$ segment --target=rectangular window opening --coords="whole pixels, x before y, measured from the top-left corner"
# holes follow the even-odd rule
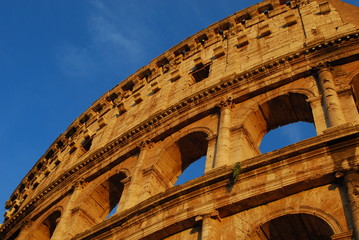
[[[178,55],[182,55],[184,56],[188,51],[189,53],[190,49],[188,45],[187,44],[181,47],[175,51],[174,52],[175,57],[180,56]]]
[[[66,134],[65,136],[68,138],[72,137],[75,133],[77,130],[75,127],[72,127]]]
[[[208,38],[206,34],[203,34],[201,35],[194,40],[198,43],[204,44],[207,40],[208,42]]]
[[[198,63],[200,64],[196,64],[196,65],[192,73],[191,72],[193,79],[196,81],[194,82],[199,82],[203,80],[204,79],[208,78],[210,70],[210,64],[203,65],[205,64],[201,63]]]
[[[266,14],[270,11],[274,9],[273,8],[272,4],[267,4],[258,8],[258,12],[259,14],[263,13]]]
[[[135,83],[131,80],[127,82],[120,88],[124,91],[132,91],[135,85]]]
[[[240,23],[243,24],[248,20],[252,19],[251,15],[248,13],[246,13],[236,18],[235,21],[238,25]]]

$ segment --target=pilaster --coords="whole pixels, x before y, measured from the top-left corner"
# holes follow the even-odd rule
[[[219,109],[220,107],[218,134],[216,148],[215,162],[214,166],[215,168],[221,166],[230,164],[229,156],[230,146],[230,137],[231,119],[233,104],[233,103],[231,98],[227,98],[226,100],[222,101],[218,104]]]
[[[30,220],[25,220],[22,225],[23,225],[19,234],[16,239],[21,240],[25,240],[29,239],[29,235],[32,223],[32,221]]]
[[[143,193],[143,171],[145,159],[148,157],[148,154],[151,150],[153,143],[148,140],[141,142],[139,146],[140,152],[138,156],[136,165],[131,176],[131,180],[125,188],[127,188],[127,193],[123,194],[121,202],[122,202],[117,210],[117,212],[121,211],[122,210],[127,209],[135,205],[140,202],[142,198],[141,196]]]
[[[196,219],[198,221],[202,221],[202,227],[201,236],[201,240],[216,240],[220,239],[220,235],[219,231],[220,227],[220,222],[221,220],[218,214],[218,212],[213,212],[213,213],[197,216]]]
[[[322,102],[327,121],[327,128],[332,127],[340,125],[346,123],[343,111],[334,82],[333,75],[330,68],[329,63],[324,63],[326,64],[321,64],[316,67],[316,71],[318,80],[319,87],[322,94]]]
[[[84,180],[81,180],[77,182],[72,186],[72,193],[69,198],[69,200],[63,211],[61,215],[61,217],[51,238],[53,240],[61,240],[70,239],[74,236],[72,234],[74,228],[73,224],[70,224],[73,222],[73,218],[72,213],[73,211],[77,206],[79,199],[82,195],[84,188],[86,184]],[[71,226],[70,228],[68,227]]]

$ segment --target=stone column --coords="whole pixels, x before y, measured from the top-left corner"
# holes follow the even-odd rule
[[[226,99],[228,100],[223,101],[219,104],[220,110],[219,117],[219,121],[218,134],[216,147],[215,164],[214,168],[226,165],[230,163],[229,159],[230,143],[230,136],[231,118],[231,114],[232,102],[231,98]]]
[[[217,136],[212,136],[211,138],[207,138],[208,144],[206,159],[205,168],[205,173],[213,169],[215,165],[214,160],[215,160],[216,142]]]
[[[354,233],[355,237],[356,235],[356,239],[359,239],[359,172],[355,171],[350,171],[345,174],[344,179],[345,185],[346,185],[349,203],[349,209],[351,212],[353,221]]]
[[[316,67],[319,84],[322,92],[322,96],[324,111],[326,115],[327,119],[327,126],[332,127],[340,125],[346,123],[345,119],[338,95],[336,89],[331,71],[327,63]]]
[[[218,212],[213,212],[215,213],[198,216],[196,217],[196,221],[202,221],[202,227],[201,236],[201,240],[216,240],[220,239],[219,233],[220,227],[220,219],[218,215]]]
[[[73,209],[74,209],[79,205],[77,205],[79,200],[82,195],[85,183],[83,180],[77,182],[72,186],[73,190],[69,200],[61,215],[60,219],[51,238],[51,240],[63,240],[70,239],[73,237],[71,233],[72,233],[73,229],[72,222],[73,222],[72,213]]]
[[[142,200],[143,186],[143,171],[145,159],[148,157],[148,151],[149,153],[152,147],[152,143],[149,141],[144,141],[139,145],[140,151],[136,165],[131,175],[131,180],[129,183],[127,192],[123,195],[121,201],[123,204],[119,205],[117,212],[127,209],[135,205],[141,201]]]

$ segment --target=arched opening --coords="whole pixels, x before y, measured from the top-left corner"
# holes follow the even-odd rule
[[[105,181],[100,184],[86,196],[85,195],[84,201],[79,204],[79,210],[77,214],[77,221],[81,224],[82,228],[81,230],[85,230],[103,221],[110,215],[114,213],[113,211],[118,204],[121,198],[124,187],[123,183],[121,181],[127,177],[123,172],[121,172],[111,176]]]
[[[316,136],[316,132],[315,127],[313,123],[303,122],[295,122],[297,123],[292,123],[272,130],[267,133],[262,140],[259,148],[262,154],[276,150],[295,143],[306,139],[312,137]]]
[[[168,182],[172,185],[176,184],[177,185],[181,184],[187,181],[203,175],[204,170],[199,170],[198,168],[204,168],[205,159],[207,154],[208,143],[207,138],[207,133],[199,131],[188,134],[176,141],[164,151],[162,153],[157,164],[159,169],[163,172],[164,176]],[[177,182],[177,180],[182,173],[185,175],[180,177],[180,181]],[[184,173],[187,168],[189,169]]]
[[[61,216],[61,212],[59,211],[55,211],[52,213],[43,221],[37,226],[36,230],[34,230],[30,239],[41,240],[50,240],[54,232],[59,221]]]
[[[274,219],[264,224],[259,226],[253,231],[248,235],[246,239],[255,240],[315,240],[330,240],[334,233],[332,229],[325,221],[320,218],[313,215],[307,214],[289,214]]]
[[[257,110],[252,112],[247,118],[244,124],[244,127],[248,135],[247,138],[250,142],[248,152],[252,152],[250,156],[257,156],[260,152],[259,147],[265,135],[270,132],[270,131],[286,125],[299,122],[314,123],[311,107],[307,100],[307,95],[296,93],[286,93],[288,94],[281,95],[259,105],[258,104]],[[292,139],[299,139],[298,136],[292,136]],[[296,129],[289,133],[291,134],[295,134]],[[277,138],[271,142],[278,142]]]
[[[175,184],[176,185],[180,185],[187,182],[191,180],[199,177],[203,175],[204,174],[206,158],[204,155],[203,157],[202,157],[195,161],[186,168],[178,178]]]

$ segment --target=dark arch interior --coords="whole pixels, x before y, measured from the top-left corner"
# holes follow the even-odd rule
[[[183,137],[176,143],[180,151],[182,167],[182,171],[183,171],[192,163],[200,158],[204,156],[206,156],[207,152],[208,145],[207,140],[207,134],[203,132],[193,132]]]
[[[247,239],[262,240],[330,240],[334,233],[330,226],[326,222],[320,218],[309,214],[289,214],[274,219],[260,226],[254,231],[250,235]]]
[[[296,93],[289,93],[275,98],[265,103],[260,106],[260,110],[263,116],[267,123],[267,131],[274,129],[281,126],[300,121],[309,122],[313,122],[313,118],[311,108],[309,104],[306,100],[307,98],[305,95]]]
[[[52,236],[61,217],[61,212],[59,211],[55,211],[49,215],[45,220],[38,225],[37,229],[35,229],[32,233],[32,237],[31,235],[30,239],[45,240],[50,240]]]
[[[298,122],[304,122],[313,123],[314,121],[310,104],[307,101],[307,96],[303,94],[295,93],[287,93],[269,100],[259,105],[258,106],[257,110],[252,112],[247,118],[244,124],[244,126],[249,135],[250,138],[253,143],[253,147],[259,147],[264,136],[269,132],[279,127]],[[252,149],[256,152],[261,152],[257,149]]]
[[[124,173],[120,172],[111,176],[105,181],[96,187],[88,196],[84,196],[84,200],[81,204],[81,208],[86,211],[86,215],[79,211],[77,216],[76,221],[80,222],[83,227],[82,231],[85,230],[104,220],[116,206],[119,202],[121,198],[124,186],[121,181],[127,177]]]

